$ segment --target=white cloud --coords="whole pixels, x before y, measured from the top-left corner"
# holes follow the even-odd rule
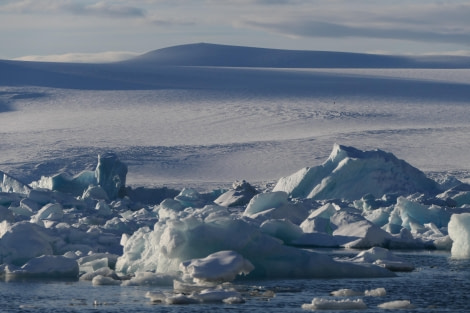
[[[116,4],[116,1],[82,1],[60,0],[20,0],[18,1],[7,1],[6,4],[0,5],[0,12],[26,14],[53,14],[64,13],[80,15],[93,15],[111,17],[144,17],[146,14],[146,10],[142,8],[131,5],[121,4]]]
[[[41,56],[37,55],[18,57],[13,60],[26,61],[49,62],[81,63],[103,63],[120,61],[132,58],[137,56],[142,53],[130,52],[123,52],[109,51],[111,52],[89,53],[72,53],[49,55],[43,55]]]
[[[298,6],[290,6],[280,12],[272,11],[265,15],[249,14],[241,16],[236,25],[284,35],[294,37],[308,38],[313,37],[337,38],[354,37],[401,40],[458,44],[463,45],[470,45],[470,25],[467,20],[470,15],[470,4],[460,3],[458,1],[439,4],[431,2],[405,5],[401,2],[376,3],[365,1],[350,1],[348,6],[345,1],[325,1],[323,5],[321,3],[315,6],[304,3]]]
[[[470,25],[467,20],[470,15],[470,3],[466,0],[413,0],[375,1],[365,0],[143,0],[0,0],[0,39],[7,39],[14,44],[3,48],[2,53],[9,55],[46,54],[61,51],[126,50],[150,50],[170,45],[204,41],[218,43],[285,48],[317,49],[346,51],[389,50],[391,45],[394,51],[409,52],[416,50],[428,51],[465,50],[470,44]],[[21,46],[24,51],[19,53],[13,52],[16,46]]]

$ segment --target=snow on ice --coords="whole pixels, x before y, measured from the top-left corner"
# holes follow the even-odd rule
[[[4,173],[0,192],[0,275],[6,278],[25,277],[66,277],[91,281],[93,285],[174,285],[175,291],[184,289],[192,292],[179,294],[149,293],[151,301],[171,304],[216,302],[243,303],[243,298],[237,291],[220,284],[239,279],[341,277],[393,277],[395,271],[412,271],[414,266],[394,255],[390,249],[447,249],[456,257],[470,257],[470,200],[465,194],[469,185],[454,181],[451,187],[428,178],[424,173],[391,154],[379,150],[363,151],[336,144],[328,160],[320,166],[304,169],[290,176],[281,178],[273,189],[260,191],[246,182],[235,182],[230,190],[221,189],[203,193],[191,188],[174,191],[156,188],[145,190],[126,186],[127,166],[114,154],[99,156],[96,171],[85,171],[73,177],[60,173],[26,185]],[[362,301],[314,299],[311,304],[303,305],[307,309],[330,308],[361,308],[365,305]],[[370,249],[348,259],[336,259],[308,248],[335,247]]]

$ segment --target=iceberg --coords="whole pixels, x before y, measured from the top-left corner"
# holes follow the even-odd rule
[[[114,199],[118,197],[123,197],[125,194],[126,177],[128,170],[127,165],[119,160],[118,155],[109,152],[102,155],[98,156],[98,163],[95,172],[96,179],[99,186],[100,186],[105,190],[107,194],[110,199]]]
[[[63,256],[45,255],[33,258],[19,268],[11,270],[7,269],[5,273],[8,279],[19,278],[38,278],[36,277],[46,278],[78,279],[79,271],[78,263],[74,260]]]
[[[166,188],[132,189],[125,187],[126,166],[113,153],[99,156],[96,171],[76,176],[80,184],[66,179],[61,181],[63,191],[46,189],[40,184],[0,193],[0,261],[3,269],[18,270],[33,259],[44,256],[64,255],[78,263],[83,279],[99,284],[114,284],[121,280],[119,275],[127,275],[125,285],[154,284],[168,284],[170,280],[186,278],[195,281],[229,281],[237,279],[344,277],[390,277],[395,275],[392,271],[412,270],[413,266],[396,258],[383,248],[452,249],[453,256],[465,256],[469,254],[466,216],[470,211],[467,205],[449,208],[446,204],[464,202],[463,198],[451,198],[466,191],[466,186],[452,184],[451,189],[443,193],[434,193],[436,185],[415,169],[388,153],[377,151],[360,151],[353,148],[336,145],[329,160],[309,174],[279,180],[275,188],[259,192],[245,181],[233,183],[231,190],[225,191],[221,189],[204,194],[193,188],[184,188],[180,191]],[[331,176],[339,180],[320,194],[350,193],[342,199],[316,199],[306,183],[315,181],[313,173],[320,174],[320,182]],[[337,260],[325,254],[303,249],[316,247],[370,249],[353,260]],[[385,164],[385,175],[380,177],[378,167]],[[406,184],[406,189],[394,188],[398,184]],[[353,178],[361,186],[351,185]],[[392,185],[392,171],[397,181]],[[123,192],[129,192],[132,197],[125,196]],[[186,301],[176,297],[172,301]],[[407,195],[417,190],[424,192]],[[301,194],[309,198],[298,198]],[[377,185],[375,190],[368,188]]]
[[[0,172],[0,192],[11,192],[15,193],[26,194],[31,190],[30,186],[5,173],[1,171]]]
[[[459,258],[470,258],[470,213],[463,213],[461,214],[453,214],[448,225],[448,229],[449,235],[453,242],[451,250],[452,257]]]
[[[44,255],[52,255],[54,250],[54,243],[60,240],[58,237],[54,236],[50,230],[30,222],[22,221],[11,225],[9,224],[4,224],[0,240],[0,262],[20,266],[32,259]]]
[[[251,199],[254,196],[258,193],[256,189],[247,182],[243,180],[242,182],[237,181],[232,184],[232,188],[221,195],[214,201],[217,204],[228,207],[242,206],[247,204]]]
[[[278,191],[276,192],[267,192],[258,194],[253,197],[247,205],[243,215],[244,216],[259,220],[276,219],[287,219],[297,224],[301,223],[308,215],[308,212],[302,204],[296,204],[289,201],[287,192]]]
[[[304,168],[289,176],[279,179],[273,190],[287,192],[291,197],[298,198],[327,199],[338,199],[356,200],[367,194],[371,194],[376,197],[380,197],[385,194],[394,193],[405,195],[416,193],[436,194],[439,192],[438,183],[426,177],[424,173],[390,153],[381,150],[363,151],[351,147],[335,144],[329,158],[320,166]]]
[[[59,173],[50,177],[42,177],[40,181],[36,182],[35,184],[40,187],[65,193],[68,193],[77,196],[81,195],[88,187],[88,186],[97,184],[97,182],[94,171],[84,171],[74,176],[72,176],[65,172]]]
[[[255,267],[247,276],[253,278],[295,278],[318,277],[360,277],[393,276],[392,272],[377,266],[360,265],[349,262],[337,262],[328,256],[284,245],[280,240],[262,232],[257,224],[239,217],[233,216],[223,207],[207,206],[202,209],[181,212],[179,217],[157,222],[152,229],[144,226],[124,241],[123,254],[117,261],[116,270],[125,273],[148,271],[164,273],[177,271],[181,262],[186,260],[204,258],[209,255],[222,251],[235,251]]]
[[[118,197],[123,198],[126,193],[126,177],[128,169],[126,164],[121,161],[115,153],[108,152],[98,156],[98,162],[95,170],[91,171],[85,170],[74,176],[64,172],[59,173],[50,177],[43,177],[38,181],[32,183],[33,187],[51,190],[69,194],[75,196],[79,196],[83,195],[83,198],[89,197],[89,194],[96,194],[96,191],[90,191],[99,186],[106,196],[100,195],[100,199],[109,199],[113,200]]]

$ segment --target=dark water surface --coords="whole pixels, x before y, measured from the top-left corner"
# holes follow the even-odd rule
[[[384,297],[361,297],[368,308],[359,312],[386,312],[376,306],[382,303],[397,300],[410,300],[415,309],[399,310],[399,312],[470,312],[470,260],[453,260],[447,252],[425,252],[395,253],[416,265],[416,270],[409,273],[399,273],[397,278],[359,279],[325,279],[246,281],[233,283],[235,287],[243,293],[247,303],[233,305],[221,304],[164,305],[151,303],[145,296],[147,291],[170,291],[172,288],[149,286],[130,287],[112,286],[92,286],[91,282],[26,281],[0,282],[0,312],[7,312],[187,312],[216,312],[220,311],[235,312],[308,312],[301,308],[302,304],[309,303],[316,297],[339,300],[344,298],[330,297],[330,292],[344,288],[361,291],[384,287],[387,293]],[[340,252],[339,257],[348,256],[344,252]],[[340,312],[333,310],[327,312]],[[342,311],[353,312],[349,310]]]

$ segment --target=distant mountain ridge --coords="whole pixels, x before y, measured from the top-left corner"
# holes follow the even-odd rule
[[[364,75],[345,75],[314,71],[290,70],[301,68],[321,69],[326,68],[434,68],[459,69],[470,68],[470,57],[447,57],[443,56],[423,57],[413,57],[337,52],[286,50],[232,46],[201,43],[170,47],[152,51],[126,61],[96,64],[84,63],[67,63],[0,60],[0,86],[31,86],[73,89],[106,90],[166,89],[249,90],[258,92],[262,90],[271,93],[298,94],[313,94],[318,95],[334,91],[349,94],[356,94],[367,86],[367,93],[384,96],[421,94],[437,99],[451,94],[460,101],[468,101],[470,93],[466,84],[417,81],[412,82],[405,80],[381,78]]]
[[[344,52],[322,51],[292,50],[261,48],[203,43],[195,43],[164,48],[152,51],[121,63],[184,66],[211,66],[244,67],[291,68],[470,68],[470,57],[450,56],[424,56],[416,57]]]

